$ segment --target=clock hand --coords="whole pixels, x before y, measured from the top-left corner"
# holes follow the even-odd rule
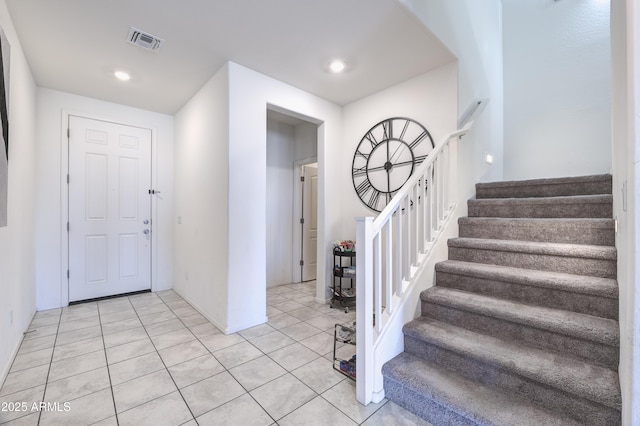
[[[392,163],[394,158],[398,158],[399,158],[404,151],[407,147],[407,146],[403,144],[398,146],[391,157],[391,158]],[[399,153],[398,151],[402,148],[402,149]],[[396,156],[397,153],[397,157]]]
[[[387,173],[387,191],[388,193],[391,189],[390,182],[390,172],[392,168],[393,167],[391,162],[390,161],[389,153],[390,151],[390,144],[388,140],[386,144],[387,162],[383,165],[384,168]]]
[[[391,168],[385,165],[375,167],[371,168],[368,169],[367,172],[373,172],[382,170],[386,170],[390,171],[393,167],[399,166],[403,166],[412,164],[413,163],[412,159],[407,161],[401,162],[394,164],[393,163]]]

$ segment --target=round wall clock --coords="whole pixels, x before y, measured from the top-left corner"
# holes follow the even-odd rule
[[[415,120],[399,117],[392,117],[378,123],[365,133],[357,147],[352,161],[352,179],[355,191],[364,204],[373,210],[379,212],[384,208],[410,177],[416,168],[427,156],[434,147],[433,139],[427,129]]]

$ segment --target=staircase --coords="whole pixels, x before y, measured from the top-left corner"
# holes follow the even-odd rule
[[[382,370],[386,397],[435,425],[618,425],[621,421],[621,400],[617,370],[619,359],[618,297],[614,222],[612,218],[611,175],[476,184],[476,198],[468,201],[468,217],[459,219],[459,238],[449,239],[449,260],[436,264],[436,286],[421,293],[422,316],[404,326],[405,351],[385,364]]]

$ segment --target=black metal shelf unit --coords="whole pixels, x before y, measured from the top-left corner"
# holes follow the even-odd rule
[[[339,246],[333,249],[334,262],[333,279],[333,286],[330,288],[332,292],[332,297],[330,305],[333,309],[337,305],[347,313],[350,307],[355,306],[356,297],[355,288],[355,261],[356,251],[344,251]],[[348,286],[346,285],[348,280]]]
[[[336,353],[337,347],[337,343],[340,343],[352,345],[356,346],[356,336],[355,321],[352,327],[348,327],[341,324],[335,324],[334,331],[333,363],[333,369],[355,381],[356,379],[356,356],[354,355],[348,360],[337,357]]]

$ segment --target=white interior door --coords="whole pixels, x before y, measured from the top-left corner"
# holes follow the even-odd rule
[[[318,177],[318,171],[317,164],[303,166],[303,174],[304,178],[303,189],[303,203],[302,250],[303,259],[302,274],[302,281],[316,280],[317,260],[317,247],[318,223],[317,219]]]
[[[69,301],[76,301],[151,289],[151,187],[151,130],[74,116],[69,117]]]

